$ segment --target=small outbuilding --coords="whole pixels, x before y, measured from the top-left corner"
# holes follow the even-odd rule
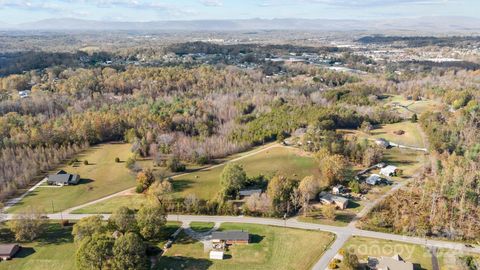
[[[219,260],[223,260],[224,256],[224,252],[220,251],[218,251],[212,250],[211,252],[210,250],[209,257],[210,259]]]
[[[333,195],[328,193],[324,194],[326,193],[320,195],[320,201],[325,204],[333,204],[337,206],[338,208],[342,209],[346,209],[348,205],[349,201],[349,199],[344,197]]]
[[[230,231],[216,231],[212,233],[212,242],[213,244],[224,243],[228,245],[237,244],[248,244],[250,239],[249,234],[248,232],[244,231],[239,231],[234,230]]]
[[[381,174],[388,177],[392,176],[396,176],[398,171],[398,169],[397,167],[392,165],[388,165],[380,170],[380,174]]]
[[[9,260],[14,257],[17,252],[21,249],[21,246],[17,244],[0,244],[0,260]]]
[[[382,138],[379,138],[375,140],[375,143],[379,146],[384,148],[388,148],[390,145],[389,141],[386,140]]]
[[[332,193],[335,194],[341,194],[346,192],[346,188],[342,185],[337,185],[332,188]]]
[[[260,189],[247,189],[245,190],[240,190],[239,193],[240,198],[243,199],[251,196],[255,194],[261,194],[262,192],[262,190]]]
[[[365,182],[370,185],[376,185],[381,183],[382,182],[382,178],[377,174],[372,174],[368,177],[367,177]]]

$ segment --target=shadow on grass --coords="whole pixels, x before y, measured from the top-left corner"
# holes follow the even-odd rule
[[[15,254],[14,258],[25,258],[35,253],[35,249],[31,247],[22,247],[18,253],[16,254]]]
[[[78,183],[77,185],[81,185],[88,184],[94,182],[94,180],[92,179],[85,178],[81,178]]]
[[[250,234],[250,243],[260,243],[264,238],[265,237],[257,234]]]
[[[352,221],[356,216],[355,214],[351,213],[338,213],[335,218],[335,221],[338,221],[348,223]]]
[[[39,245],[58,244],[68,243],[73,242],[73,237],[71,233],[72,227],[66,227],[62,228],[60,224],[54,223],[48,223],[44,225],[44,230],[43,232],[36,241],[39,242]]]
[[[173,189],[178,192],[180,192],[190,187],[191,187],[194,182],[195,181],[184,179],[176,179],[172,181]]]
[[[349,209],[355,209],[361,206],[360,205],[360,204],[354,201],[350,200],[349,201],[347,207]]]
[[[176,270],[185,269],[206,270],[211,267],[213,263],[209,260],[189,257],[179,256],[162,256],[157,265],[156,269],[160,270],[169,269]]]

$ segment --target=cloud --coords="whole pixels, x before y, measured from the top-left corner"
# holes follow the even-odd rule
[[[200,3],[206,6],[214,6],[216,7],[223,6],[223,0],[200,0]]]
[[[315,3],[329,5],[333,6],[350,7],[381,7],[385,6],[406,5],[434,5],[443,4],[451,2],[455,2],[457,0],[299,0],[300,2]]]

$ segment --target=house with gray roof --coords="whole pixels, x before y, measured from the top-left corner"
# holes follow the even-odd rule
[[[233,230],[229,231],[216,231],[212,233],[212,243],[224,243],[229,245],[234,244],[248,244],[250,239],[249,233],[245,231],[242,231]]]
[[[321,194],[320,195],[320,201],[325,204],[333,204],[337,206],[338,208],[343,209],[347,208],[349,201],[349,199],[344,197],[340,196],[333,195],[329,193],[323,193]]]
[[[52,185],[64,186],[65,185],[74,185],[78,184],[80,180],[80,176],[78,174],[60,173],[56,173],[58,174],[53,174],[48,176],[47,179],[47,184]]]

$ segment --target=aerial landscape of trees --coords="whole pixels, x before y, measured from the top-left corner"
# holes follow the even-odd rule
[[[383,149],[372,146],[365,138],[346,136],[342,130],[358,130],[367,134],[379,126],[407,120],[419,124],[427,137],[430,154],[428,164],[417,177],[415,183],[379,205],[365,221],[365,225],[415,235],[438,235],[454,239],[477,239],[480,235],[478,220],[480,216],[478,172],[480,145],[478,70],[458,67],[413,65],[409,63],[395,63],[382,69],[375,61],[353,55],[347,49],[280,46],[224,46],[206,43],[185,43],[149,50],[149,57],[206,53],[224,54],[233,57],[243,56],[241,63],[257,63],[259,68],[242,68],[223,59],[212,63],[189,62],[184,64],[137,65],[139,51],[54,54],[39,55],[35,53],[13,54],[5,58],[8,68],[0,79],[0,196],[3,200],[31,184],[59,165],[70,162],[77,154],[99,143],[121,141],[130,143],[133,157],[123,161],[137,181],[136,192],[149,195],[167,211],[201,214],[237,214],[240,210],[230,202],[237,198],[240,189],[259,187],[267,192],[249,197],[243,209],[253,215],[276,216],[309,211],[308,202],[323,188],[341,183],[358,192],[362,188],[351,172],[354,165],[372,166],[384,158]],[[282,142],[300,129],[305,132],[300,148],[316,158],[318,175],[299,179],[291,175],[250,176],[241,166],[234,164],[226,166],[220,180],[222,188],[217,198],[206,200],[191,195],[181,198],[171,196],[173,185],[169,179],[140,166],[138,160],[149,159],[164,172],[176,173],[187,170],[187,166],[213,164],[218,159],[273,141]],[[111,247],[111,252],[121,254],[126,252],[120,244],[137,251],[144,249],[137,239],[154,237],[159,231],[144,226],[157,211],[143,210],[137,219],[136,229],[123,226],[121,222],[132,214],[124,208],[120,218],[114,214],[111,221],[123,235],[114,242],[89,232],[89,240]],[[376,71],[366,74],[341,72],[319,66],[300,63],[272,64],[264,59],[286,50],[293,54],[333,52],[345,63],[358,62],[363,68]],[[438,101],[444,108],[404,118],[383,101],[392,94],[409,99]],[[111,58],[132,61],[118,66],[101,64]],[[93,254],[96,247],[85,244],[84,252]],[[17,59],[26,59],[21,67],[11,66]],[[30,90],[28,98],[19,98],[21,90]],[[129,267],[121,262],[111,261],[117,267]],[[361,42],[384,42],[373,38]],[[405,39],[401,42],[423,42],[419,40]],[[48,60],[38,63],[39,56]]]

